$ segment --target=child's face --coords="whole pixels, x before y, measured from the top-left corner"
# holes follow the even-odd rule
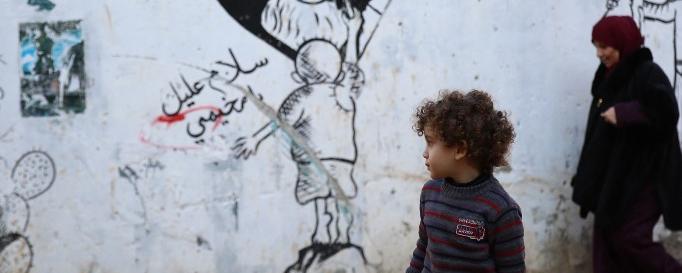
[[[445,142],[441,139],[439,135],[429,128],[425,128],[424,135],[426,142],[426,146],[423,155],[427,169],[430,173],[432,179],[438,179],[452,176],[456,164],[458,151],[455,147],[448,147]]]

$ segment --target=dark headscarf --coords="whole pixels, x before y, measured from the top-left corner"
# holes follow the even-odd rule
[[[642,47],[644,40],[641,33],[632,17],[628,16],[607,16],[604,17],[594,25],[592,32],[592,42],[599,42],[618,50],[622,59],[629,56]]]

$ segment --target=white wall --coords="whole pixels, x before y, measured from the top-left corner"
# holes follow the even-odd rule
[[[173,125],[152,122],[163,114],[161,105],[175,103],[169,83],[183,88],[180,74],[191,84],[209,76],[195,67],[235,71],[215,63],[219,59],[233,64],[230,49],[245,71],[267,58],[267,64],[248,74],[242,73],[232,84],[250,88],[275,110],[300,84],[291,79],[295,62],[242,27],[216,1],[52,0],[56,5],[50,12],[20,1],[0,1],[0,89],[0,185],[4,198],[5,221],[14,220],[6,226],[25,237],[0,254],[5,260],[0,272],[21,272],[30,263],[30,272],[283,272],[298,259],[300,250],[308,246],[316,225],[315,205],[297,203],[294,193],[298,171],[288,149],[289,137],[282,131],[262,142],[256,153],[247,160],[235,159],[231,148],[239,137],[250,135],[270,120],[250,99],[243,110],[225,116],[226,124],[208,122],[200,146],[186,131],[188,124],[196,131],[200,117],[208,118],[210,110],[197,110]],[[568,183],[576,165],[586,119],[592,75],[598,63],[590,40],[591,26],[605,13],[604,1],[467,1],[440,0],[422,1],[392,0],[358,64],[366,80],[356,104],[354,129],[340,117],[330,117],[313,129],[331,125],[334,140],[322,137],[314,148],[352,159],[350,133],[355,132],[357,159],[353,165],[358,194],[348,205],[341,204],[340,221],[352,215],[351,243],[324,261],[315,260],[307,272],[400,272],[407,266],[417,234],[419,189],[428,177],[421,156],[424,143],[411,129],[414,108],[425,98],[434,98],[441,88],[482,89],[492,93],[497,107],[509,111],[518,135],[511,156],[511,171],[499,172],[498,177],[523,208],[527,262],[531,272],[588,272],[590,260],[591,220],[580,219]],[[68,21],[79,19],[85,44],[86,108],[83,113],[62,113],[52,117],[22,117],[21,110],[19,23]],[[55,163],[54,183],[40,196],[23,202],[17,181],[39,182],[38,188],[48,185],[40,177],[16,178],[12,170],[24,166],[20,156],[29,152],[42,161],[28,166],[27,174],[50,174],[49,157]],[[660,63],[673,62],[671,29],[649,22],[647,42],[661,58]],[[225,101],[205,83],[205,90],[193,97],[195,106],[183,106],[183,111],[202,105],[224,106]],[[338,109],[331,99],[317,98],[305,109],[316,117]],[[673,253],[682,259],[682,239],[664,231],[658,233]],[[244,97],[240,90],[224,85],[226,101]],[[323,242],[315,254],[333,250],[336,245]],[[347,178],[343,163],[331,170]],[[335,32],[323,33],[335,39],[346,39]],[[363,249],[368,263],[363,263],[359,249]],[[32,245],[32,262],[26,247]],[[372,28],[367,18],[365,32]],[[673,75],[675,66],[665,66]],[[28,225],[16,224],[28,219]]]

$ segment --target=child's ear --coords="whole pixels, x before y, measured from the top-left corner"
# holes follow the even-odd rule
[[[454,150],[453,153],[455,160],[460,160],[466,157],[468,151],[466,142],[463,141],[459,144],[454,146]]]

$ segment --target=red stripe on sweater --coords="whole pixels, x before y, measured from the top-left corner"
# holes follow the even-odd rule
[[[427,247],[420,242],[422,241],[418,241],[416,245],[418,249],[422,251],[423,252],[425,252],[426,248]]]
[[[498,234],[511,228],[522,224],[522,221],[519,219],[515,219],[515,220],[498,227],[493,231],[495,232],[493,233]]]
[[[516,248],[504,251],[496,251],[495,256],[499,258],[509,257],[518,255],[522,253],[525,249],[523,245],[520,246]]]
[[[474,272],[481,272],[486,273],[491,272],[495,273],[495,267],[493,266],[483,267],[479,267],[462,265],[458,265],[443,263],[433,262],[432,260],[432,264],[434,268],[434,269],[458,271],[461,270],[461,271]]]
[[[493,202],[492,201],[481,196],[478,196],[474,199],[480,202],[484,203],[492,208],[498,213],[500,212],[500,208]]]
[[[410,263],[410,267],[415,268],[413,269],[421,270],[423,268],[423,264],[417,260],[415,260],[413,259]]]
[[[435,211],[429,210],[425,210],[424,214],[430,216],[454,222],[455,223],[457,223],[458,219],[457,217],[452,216],[441,213]]]
[[[479,246],[471,246],[459,243],[455,241],[450,241],[443,239],[437,238],[432,236],[428,239],[433,242],[433,243],[446,245],[458,248],[464,250],[484,250],[488,248],[487,244]]]
[[[437,186],[424,186],[422,189],[422,191],[428,191],[441,192],[442,190],[442,188]]]

